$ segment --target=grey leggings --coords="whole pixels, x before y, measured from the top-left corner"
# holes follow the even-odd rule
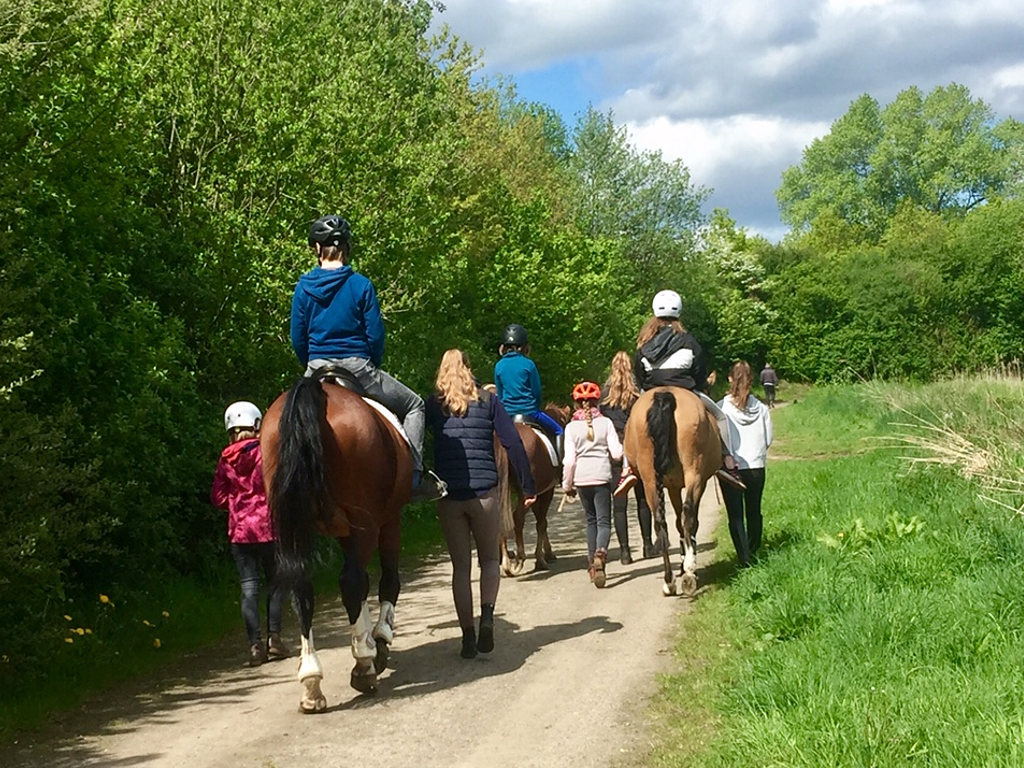
[[[353,357],[335,359],[315,359],[309,361],[305,376],[311,376],[314,371],[330,363],[340,365],[356,377],[368,397],[378,401],[394,413],[401,421],[412,447],[414,465],[417,470],[422,470],[422,450],[425,428],[425,406],[422,398],[395,378],[377,367],[368,359]]]
[[[241,608],[249,645],[261,643],[261,628],[259,599],[260,593],[261,571],[267,593],[267,624],[268,634],[281,632],[282,608],[285,592],[275,582],[275,542],[264,543],[231,543],[231,550],[238,571],[241,588]]]
[[[452,589],[459,625],[464,629],[473,627],[473,601],[471,579],[471,566],[472,544],[476,544],[481,574],[480,579],[480,604],[495,604],[500,584],[499,540],[500,526],[500,508],[497,488],[493,488],[485,496],[466,500],[441,499],[437,503],[438,516],[453,566]]]

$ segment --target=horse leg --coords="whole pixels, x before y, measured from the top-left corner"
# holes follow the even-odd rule
[[[323,677],[323,672],[314,647],[312,628],[312,619],[314,607],[314,595],[312,583],[308,578],[302,578],[293,589],[294,601],[300,624],[301,642],[301,650],[298,679],[305,689],[300,700],[300,711],[307,714],[321,712],[327,708],[326,699],[321,690],[320,684]]]
[[[692,483],[686,490],[685,499],[682,503],[681,508],[682,514],[677,516],[677,525],[679,529],[683,554],[683,561],[680,576],[680,590],[688,596],[692,596],[697,590],[696,568],[697,552],[697,543],[696,536],[698,524],[697,513],[700,496],[703,490],[702,483]]]
[[[554,493],[553,488],[538,495],[536,502],[532,506],[536,521],[537,539],[535,554],[535,570],[547,570],[549,566],[548,561],[557,559],[553,553],[548,533],[548,512]]]
[[[664,596],[671,596],[676,594],[676,586],[671,567],[664,496],[662,483],[658,481],[653,483],[645,483],[645,493],[648,498],[648,503],[653,512],[653,518],[656,541],[656,549],[662,554],[663,568],[663,583],[662,587]]]
[[[356,536],[352,535],[342,541],[345,554],[345,560],[339,583],[343,601],[350,624],[352,652],[356,662],[351,674],[350,683],[353,688],[362,693],[374,693],[377,688],[376,672],[373,666],[373,661],[376,655],[376,644],[372,635],[373,625],[371,620],[367,598],[369,591],[369,576],[360,564],[358,549],[355,542]]]
[[[506,551],[508,559],[505,571],[506,575],[513,576],[517,576],[521,574],[524,568],[525,562],[525,554],[524,531],[526,509],[520,499],[513,513],[513,517],[516,542],[516,548],[514,556]]]
[[[378,545],[380,554],[381,572],[378,595],[380,607],[379,619],[371,632],[376,644],[376,654],[374,660],[374,668],[378,675],[385,669],[389,655],[389,647],[394,638],[395,614],[395,607],[400,589],[400,577],[398,567],[400,538],[398,520],[381,528]]]

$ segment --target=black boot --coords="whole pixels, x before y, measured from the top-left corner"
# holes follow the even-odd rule
[[[631,555],[630,547],[627,545],[620,545],[620,563],[623,565],[628,565],[632,563],[633,559]]]
[[[472,627],[462,628],[462,641],[461,654],[462,658],[467,659],[475,658],[477,654],[476,635]]]
[[[494,604],[483,604],[481,610],[481,615],[479,625],[479,637],[476,644],[476,650],[482,653],[490,653],[494,647],[494,623],[493,618],[494,608]]]

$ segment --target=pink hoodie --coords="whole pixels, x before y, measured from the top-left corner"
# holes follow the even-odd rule
[[[262,458],[258,438],[253,438],[232,443],[223,450],[216,469],[211,495],[211,501],[215,507],[228,510],[228,535],[231,543],[256,543],[274,541],[270,512],[267,503],[262,471]]]

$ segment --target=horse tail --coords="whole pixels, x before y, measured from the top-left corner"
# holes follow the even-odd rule
[[[501,443],[495,440],[495,456],[498,479],[498,492],[500,507],[501,534],[507,540],[515,536],[515,525],[513,515],[513,507],[511,499],[510,467],[507,453]]]
[[[676,427],[674,415],[676,404],[675,396],[668,392],[658,392],[654,396],[647,414],[647,422],[648,434],[652,443],[654,460],[654,470],[659,483],[661,483],[663,476],[668,473],[676,461],[677,457],[676,442]]]
[[[324,471],[322,429],[326,416],[326,399],[318,378],[302,378],[288,392],[278,427],[278,459],[268,500],[278,538],[277,563],[279,577],[286,584],[294,584],[304,577],[307,558],[314,552],[315,522],[329,503]]]

